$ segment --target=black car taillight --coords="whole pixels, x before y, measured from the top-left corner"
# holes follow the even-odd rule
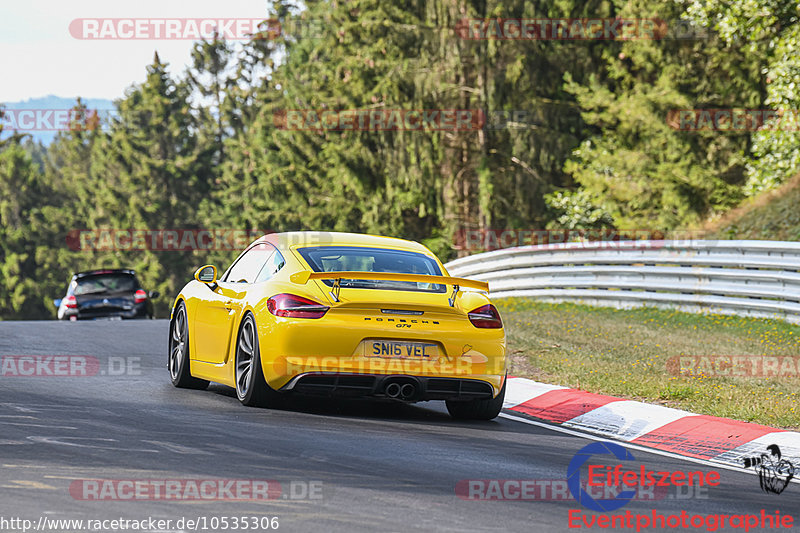
[[[473,325],[478,328],[494,328],[492,329],[502,328],[503,326],[499,313],[493,304],[487,304],[473,310],[468,313],[468,318]]]
[[[285,293],[282,293],[269,298],[267,302],[267,307],[270,313],[276,316],[282,317],[320,319],[329,309],[329,307],[299,296]]]

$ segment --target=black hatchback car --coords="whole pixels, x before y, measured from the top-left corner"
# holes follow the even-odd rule
[[[64,298],[53,301],[58,310],[58,320],[71,320],[105,318],[153,318],[153,306],[151,300],[159,295],[158,291],[145,292],[131,269],[105,269],[77,273],[73,275]]]

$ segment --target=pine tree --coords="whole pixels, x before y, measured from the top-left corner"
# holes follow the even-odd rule
[[[147,67],[147,81],[134,87],[117,104],[117,115],[107,133],[100,136],[93,145],[91,174],[103,177],[95,194],[93,220],[95,227],[155,231],[195,228],[207,225],[198,218],[197,210],[202,200],[211,191],[213,172],[213,150],[199,140],[198,129],[200,125],[191,111],[189,99],[191,91],[184,81],[174,81],[156,53],[153,64]],[[189,278],[198,261],[193,253],[147,250],[98,254],[95,258],[110,266],[136,268],[144,285],[167,295],[175,294]]]
[[[758,103],[758,64],[739,47],[729,47],[715,39],[665,40],[636,40],[611,43],[603,54],[605,76],[593,76],[583,85],[568,78],[567,90],[574,94],[581,107],[584,119],[596,132],[584,140],[565,164],[565,170],[591,195],[597,206],[605,208],[620,228],[666,230],[696,224],[703,218],[731,207],[741,199],[748,139],[747,134],[712,131],[682,131],[674,116],[678,109],[752,107]],[[627,3],[617,12],[620,16],[633,19],[657,16],[666,21],[675,21],[681,15],[679,6],[643,1],[635,4]]]

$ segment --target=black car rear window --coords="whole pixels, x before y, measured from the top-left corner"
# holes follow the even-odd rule
[[[315,272],[348,271],[405,273],[431,275],[441,275],[441,271],[435,259],[421,253],[399,250],[362,247],[330,246],[300,248],[298,251]],[[372,280],[354,280],[341,280],[341,287],[393,290],[406,290],[441,293],[447,291],[444,284]],[[324,280],[325,285],[332,286],[333,280]]]
[[[77,296],[91,294],[95,294],[117,292],[133,292],[139,287],[135,277],[129,274],[111,273],[107,274],[102,274],[85,276],[75,280],[72,294]]]

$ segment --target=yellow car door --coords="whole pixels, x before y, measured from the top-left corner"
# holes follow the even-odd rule
[[[199,302],[194,321],[195,327],[195,358],[204,362],[219,364],[226,362],[235,342],[235,325],[239,323],[248,289],[256,282],[259,273],[266,262],[270,260],[275,252],[275,248],[267,244],[258,244],[248,249],[237,259],[214,289],[209,288],[209,294]]]
[[[194,322],[195,355],[194,359],[205,362],[219,364],[224,363],[228,355],[234,325],[241,312],[243,298],[246,292],[241,285],[223,282],[219,282],[214,290],[209,289],[208,295],[197,303],[197,309]]]

